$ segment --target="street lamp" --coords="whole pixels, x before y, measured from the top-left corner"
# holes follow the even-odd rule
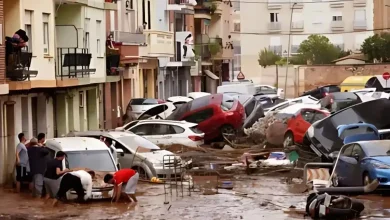
[[[288,46],[286,62],[286,71],[285,78],[284,95],[284,99],[286,98],[287,90],[287,80],[289,64],[290,49],[291,45],[291,35],[292,23],[292,19],[294,7],[297,3],[296,2],[292,5],[291,9],[290,24],[288,38]]]

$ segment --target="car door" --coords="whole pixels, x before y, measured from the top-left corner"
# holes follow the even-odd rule
[[[121,170],[123,168],[132,168],[133,165],[134,155],[128,148],[124,146],[119,142],[114,140],[114,145],[116,149],[122,149],[123,151],[123,153],[118,154],[118,159],[120,166]]]
[[[138,124],[128,130],[135,134],[143,137],[155,144],[158,144],[158,140],[162,138],[158,135],[156,133],[154,129],[155,124],[151,123],[146,123],[148,124]]]
[[[171,130],[170,125],[164,124],[153,124],[153,131],[154,133],[152,138],[153,138],[155,144],[158,145],[171,145],[173,140],[173,133]]]
[[[361,162],[366,156],[363,150],[359,144],[354,144],[354,146],[352,152],[351,157],[355,159],[357,163],[355,164],[351,164],[351,177],[353,182],[355,186],[363,186],[363,173],[364,171]]]
[[[336,173],[338,177],[339,185],[347,186],[351,186],[354,184],[352,178],[353,173],[352,175],[351,169],[353,166],[353,162],[354,158],[352,158],[352,152],[354,145],[355,144],[352,144],[345,146],[340,155],[337,162],[336,169]]]
[[[297,115],[295,122],[295,126],[294,137],[295,142],[300,143],[302,143],[304,135],[310,126],[315,114],[315,111],[312,109],[303,109],[299,112],[301,113]]]

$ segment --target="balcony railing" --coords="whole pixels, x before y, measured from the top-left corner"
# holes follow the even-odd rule
[[[126,44],[136,44],[141,45],[146,44],[146,37],[144,34],[138,33],[134,33],[119,31],[114,31],[110,33],[114,36],[114,41],[116,42],[120,42]]]
[[[104,6],[106,10],[117,10],[117,1],[119,0],[105,0],[105,2]]]
[[[38,71],[36,71],[30,70],[30,68],[32,57],[32,53],[22,51],[20,47],[15,47],[12,43],[7,40],[6,43],[6,77],[13,81],[21,81],[30,80],[30,77],[34,77],[38,75]]]
[[[268,30],[273,32],[278,31],[282,30],[281,29],[281,23],[279,22],[269,22],[268,25]]]
[[[92,56],[86,48],[57,48],[56,73],[57,77],[64,78],[72,78],[85,77],[96,72],[96,69],[90,68],[90,64]]]
[[[147,40],[146,40],[148,47],[148,51],[149,55],[153,56],[166,55],[174,55],[174,40],[173,33],[171,32],[158,31],[150,30],[144,30],[144,34],[146,35]]]
[[[355,20],[354,23],[354,29],[357,30],[362,30],[367,29],[367,21],[365,20]]]
[[[195,39],[195,52],[196,56],[200,57],[204,60],[207,60],[211,58],[211,53],[209,43],[210,45],[210,38],[206,35],[197,35]]]
[[[344,22],[342,21],[333,21],[332,20],[331,25],[332,30],[343,30],[344,28]]]
[[[278,45],[280,46],[269,46],[269,51],[272,51],[273,53],[281,56],[283,51],[282,50],[282,45]]]
[[[108,76],[113,75],[119,75],[120,69],[119,67],[120,63],[120,55],[119,50],[114,50],[107,48],[106,49],[107,53],[106,58],[106,73]]]

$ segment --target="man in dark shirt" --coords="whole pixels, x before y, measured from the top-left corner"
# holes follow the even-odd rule
[[[46,168],[46,162],[45,158],[47,154],[48,156],[49,151],[44,147],[38,145],[38,141],[35,137],[30,140],[30,147],[28,148],[28,152],[30,168],[30,172],[32,177],[32,181],[33,189],[32,191],[33,197],[39,197],[42,195],[43,183],[43,176],[45,172]]]
[[[61,176],[66,173],[71,171],[72,170],[64,169],[63,171],[63,166],[62,162],[66,155],[63,151],[58,151],[55,158],[51,160],[47,163],[47,168],[44,176],[44,180],[46,192],[46,199],[51,198],[55,198],[59,188]]]

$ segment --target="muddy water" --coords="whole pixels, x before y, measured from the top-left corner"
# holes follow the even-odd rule
[[[173,195],[168,195],[166,200],[163,185],[139,184],[137,191],[138,203],[135,207],[125,203],[115,204],[111,204],[110,201],[92,202],[88,204],[62,204],[55,208],[51,207],[50,203],[46,203],[40,199],[33,200],[27,195],[18,195],[13,193],[9,190],[0,190],[0,219],[108,219],[132,219],[136,220],[147,219],[157,219],[161,220],[166,219],[197,219],[201,220],[210,219],[216,220],[237,219],[253,220],[264,219],[282,220],[286,219],[302,219],[302,216],[289,216],[283,213],[283,209],[287,208],[293,205],[299,208],[304,208],[306,197],[305,195],[291,193],[291,187],[282,182],[280,178],[260,177],[256,180],[235,181],[234,190],[219,190],[219,193],[214,195],[202,195],[198,192],[192,192],[190,197],[188,191],[184,191],[184,196],[176,197],[176,190],[173,188]],[[370,214],[382,214],[384,209],[390,208],[390,203],[386,203],[387,198],[377,197],[365,197],[364,200],[370,208]],[[170,202],[164,205],[164,201]]]

